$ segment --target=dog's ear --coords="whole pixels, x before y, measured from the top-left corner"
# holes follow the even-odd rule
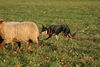
[[[0,24],[1,24],[5,21],[2,20],[0,20]]]
[[[42,23],[42,28],[44,28],[45,27]]]

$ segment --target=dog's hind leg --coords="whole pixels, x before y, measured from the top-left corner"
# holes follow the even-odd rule
[[[64,34],[63,38],[64,36],[64,39],[69,40],[68,34],[66,37]]]
[[[62,32],[64,32],[64,38],[67,38],[67,40],[72,40],[72,36],[70,32],[70,30],[64,29],[66,30]]]
[[[73,35],[69,34],[68,35],[69,40],[72,40],[72,36]]]

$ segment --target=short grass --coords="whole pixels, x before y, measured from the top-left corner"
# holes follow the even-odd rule
[[[32,45],[32,51],[24,51],[24,48],[25,46],[23,42],[22,46],[21,51],[17,53],[11,54],[10,51],[10,46],[8,45],[4,47],[2,53],[0,53],[0,67],[100,67],[100,1],[98,0],[57,0],[0,0],[0,19],[2,19],[6,21],[31,21],[35,22],[38,26],[41,31],[41,25],[43,24],[49,26],[47,25],[58,24],[68,24],[70,28],[72,33],[77,32],[76,37],[76,39],[71,40],[73,41],[68,41],[64,39],[63,40],[62,34],[59,35],[59,39],[57,42],[54,37],[46,41],[47,40],[43,40],[48,36],[40,36],[39,43],[39,51],[37,55],[35,53],[35,44]],[[15,46],[17,47],[16,43]]]

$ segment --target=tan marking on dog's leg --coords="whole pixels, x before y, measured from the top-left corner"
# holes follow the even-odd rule
[[[65,40],[68,40],[68,36],[63,36]]]
[[[70,38],[71,37],[67,36],[67,39],[70,40]]]
[[[72,41],[72,38],[69,39]]]
[[[70,33],[69,36],[69,40],[72,40],[72,37]]]
[[[55,35],[56,40],[58,40],[58,35]]]
[[[65,40],[66,38],[66,36],[62,36],[64,37]]]
[[[72,40],[72,38],[71,37],[67,35],[68,36],[64,36],[65,39],[68,40]]]

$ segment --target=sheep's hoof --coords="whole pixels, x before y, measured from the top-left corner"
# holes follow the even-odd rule
[[[20,49],[18,48],[17,47],[16,52],[20,52]]]

